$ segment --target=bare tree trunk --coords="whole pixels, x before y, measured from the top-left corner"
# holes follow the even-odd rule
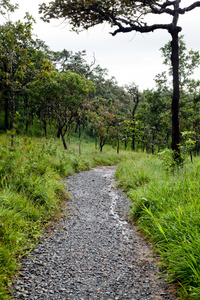
[[[9,128],[9,100],[8,95],[6,92],[5,99],[5,130],[8,130]]]
[[[104,142],[103,144],[103,139],[104,138],[100,137],[99,148],[100,146],[100,151],[101,153],[103,148]]]
[[[179,59],[178,32],[179,31],[175,30],[171,33],[172,39],[171,46],[172,50],[171,61],[173,69],[173,93],[171,110],[172,112],[172,142],[171,146],[173,151],[174,151],[174,158],[176,159],[180,158],[180,152],[179,145],[180,141],[179,120],[179,101],[180,97],[179,84]]]
[[[135,116],[136,110],[138,106],[139,102],[139,93],[137,89],[137,93],[136,96],[134,100],[134,107],[132,113],[133,128],[132,141],[132,150],[135,151],[135,133],[136,129],[135,126],[136,128],[135,123]]]
[[[172,28],[168,31],[171,35],[172,39],[171,44],[171,61],[173,73],[173,92],[171,109],[172,113],[172,142],[171,146],[173,151],[174,159],[175,160],[180,160],[180,150],[179,146],[180,140],[179,117],[179,110],[180,90],[179,69],[179,43],[178,39],[180,30],[181,32],[181,27],[177,27],[177,25],[179,17],[179,10],[180,0],[175,0],[173,6],[174,4],[174,13],[173,17]]]
[[[62,140],[64,148],[66,151],[68,149],[65,139],[64,135],[66,134],[61,133]]]
[[[11,141],[11,145],[13,148],[14,144],[14,140],[16,127],[16,115],[15,117],[16,111],[16,107],[15,96],[13,92],[12,94],[12,128]]]
[[[97,136],[95,136],[95,148],[97,151]]]
[[[134,129],[134,133],[132,135],[132,150],[135,151],[135,127]]]
[[[117,154],[119,154],[120,145],[119,140],[119,126],[117,123]]]
[[[59,124],[58,131],[62,139],[63,145],[65,150],[68,150],[67,144],[65,139],[65,135],[67,131],[67,126],[66,128],[63,124],[63,127],[61,123],[59,120]]]
[[[57,137],[59,140],[61,135],[61,131],[60,127],[58,127],[57,136]]]
[[[46,119],[43,119],[43,124],[45,137],[47,140],[47,123]]]
[[[83,139],[86,127],[83,125],[83,129],[82,133],[80,137],[79,146],[79,153],[81,156],[81,143]]]

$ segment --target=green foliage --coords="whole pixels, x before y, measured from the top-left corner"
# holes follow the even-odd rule
[[[14,4],[14,5],[10,3],[10,0],[1,0],[0,3],[1,8],[0,10],[0,14],[4,16],[8,13],[12,13],[13,12],[17,9],[18,9],[18,4]]]
[[[174,152],[170,149],[166,149],[158,153],[158,157],[160,158],[163,163],[163,166],[162,166],[166,171],[173,172],[175,171],[183,165],[184,161],[183,158],[180,162],[180,160],[175,160],[174,157]]]
[[[22,82],[30,62],[30,58],[28,54],[28,48],[31,46],[27,44],[31,42],[32,19],[29,15],[26,22],[17,21],[16,23],[8,22],[4,25],[0,27],[0,37],[1,59],[1,66],[0,64],[2,81],[6,87],[4,88],[9,88],[10,92],[14,92],[20,88],[21,88]]]
[[[70,132],[71,126],[75,119],[77,119],[81,114],[81,110],[83,107],[83,103],[86,98],[90,92],[94,91],[94,87],[93,83],[85,80],[83,76],[77,74],[70,71],[66,71],[65,73],[53,72],[47,72],[40,74],[36,79],[31,85],[31,93],[32,101],[35,105],[36,108],[35,111],[37,115],[43,118],[43,122],[46,124],[48,120],[55,119],[61,136],[63,141],[64,148],[67,149],[65,138],[65,134]]]
[[[43,12],[44,16],[43,19],[48,22],[52,18],[68,18],[70,23],[74,30],[78,30],[78,28],[82,28],[86,29],[102,23],[107,20],[112,26],[114,23],[113,19],[123,16],[129,19],[136,14],[135,4],[131,1],[70,1],[72,2],[62,4],[56,1],[52,1],[48,4],[44,3],[40,5],[40,12]],[[141,12],[145,10],[143,1],[137,1],[142,3],[137,5],[138,9],[140,8]],[[151,0],[147,1],[148,2],[154,2]]]
[[[181,146],[181,148],[186,156],[188,153],[190,156],[191,162],[193,161],[192,152],[195,149],[196,145],[195,136],[195,132],[193,131],[184,131],[183,133],[182,131],[183,142]]]
[[[185,86],[185,88],[189,88],[192,82],[190,78],[190,77],[194,72],[195,69],[199,66],[200,62],[200,56],[199,51],[195,51],[191,49],[191,50],[187,51],[186,43],[185,43],[183,34],[179,38],[179,66],[180,86],[182,90]],[[172,75],[171,58],[170,59],[171,53],[171,45],[169,41],[164,47],[161,47],[162,56],[164,57],[164,61],[163,62],[164,64],[169,66],[169,75]],[[165,84],[166,86],[166,82],[165,80]]]
[[[34,20],[28,13],[24,16],[24,21],[11,22],[9,19],[2,25],[0,27],[0,69],[1,91],[0,96],[5,113],[5,123],[4,127],[6,130],[11,128],[15,130],[16,126],[15,115],[17,110],[22,116],[23,122],[30,121],[31,107],[29,104],[29,92],[30,84],[34,79],[35,76],[39,73],[51,70],[52,66],[51,62],[47,59],[45,54],[40,50],[42,46],[39,40],[34,41],[32,35],[32,27]],[[14,6],[9,3],[9,0],[5,1],[2,1],[4,9],[8,9],[8,13],[14,11]],[[0,8],[0,15],[3,13]]]
[[[145,233],[155,244],[155,249],[160,255],[161,261],[161,265],[167,273],[169,282],[178,282],[180,287],[179,294],[188,299],[200,299],[200,245],[200,203],[199,201],[200,183],[199,163],[197,157],[193,164],[185,164],[183,168],[176,169],[173,174],[166,171],[162,166],[163,162],[158,158],[149,156],[149,160],[145,157],[132,161],[122,163],[117,171],[117,178],[119,178],[119,183],[127,190],[132,202],[130,209],[131,216]],[[135,183],[135,177],[140,177],[136,174],[142,174],[148,177],[148,183],[137,180]]]

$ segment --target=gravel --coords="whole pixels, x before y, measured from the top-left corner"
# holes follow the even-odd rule
[[[90,299],[123,299],[156,300],[165,299],[174,300],[175,297],[168,287],[159,277],[156,265],[152,255],[150,246],[143,240],[134,226],[129,224],[126,212],[129,207],[129,199],[123,194],[121,190],[114,187],[114,167],[100,167],[66,178],[65,183],[68,190],[72,194],[72,198],[67,204],[66,215],[61,218],[58,223],[51,226],[50,232],[46,232],[29,256],[23,259],[21,270],[12,287],[12,299]]]

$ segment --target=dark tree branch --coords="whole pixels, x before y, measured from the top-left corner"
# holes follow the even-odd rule
[[[167,8],[165,8],[161,6],[158,8],[153,5],[150,5],[151,11],[150,9],[149,13],[157,14],[161,14],[166,13],[173,16],[174,14],[174,10]],[[171,3],[170,5],[172,5]]]
[[[199,7],[200,7],[200,1],[197,1],[195,2],[189,6],[185,8],[181,9],[180,7],[179,10],[180,15],[181,14],[185,14],[187,12],[191,11],[196,8]]]
[[[171,6],[175,4],[175,1],[168,1],[162,4],[159,4],[158,2],[157,6],[158,6],[163,9],[164,9],[169,6]]]
[[[146,25],[142,26],[135,25],[133,24],[128,27],[123,27],[121,23],[116,21],[114,25],[118,26],[119,28],[113,32],[111,32],[112,36],[114,36],[119,33],[125,33],[133,31],[138,31],[136,32],[144,33],[153,32],[155,30],[160,29],[164,29],[169,31],[169,33],[172,29],[172,24],[155,24],[150,26]],[[180,31],[183,29],[181,27],[177,27],[177,30]]]

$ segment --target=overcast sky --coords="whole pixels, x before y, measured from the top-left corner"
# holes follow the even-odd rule
[[[51,23],[44,23],[40,18],[38,11],[38,4],[44,2],[48,3],[48,0],[11,0],[11,3],[19,3],[19,9],[11,16],[11,20],[22,19],[27,10],[38,22],[34,26],[34,33],[50,47],[53,51],[59,51],[65,49],[75,51],[86,50],[88,62],[92,62],[94,53],[97,62],[100,66],[109,70],[109,77],[114,76],[117,80],[120,86],[132,82],[139,86],[140,90],[154,87],[154,79],[157,74],[165,70],[165,68],[162,64],[163,60],[159,49],[163,46],[170,40],[170,36],[168,32],[163,30],[158,30],[152,33],[147,34],[133,33],[121,33],[114,37],[109,34],[110,29],[108,25],[99,26],[77,34],[71,31],[68,25],[63,25],[61,20],[52,20]],[[200,28],[200,7],[192,11],[181,17],[179,23],[183,28],[182,33],[184,35],[188,50],[200,50],[200,36],[199,32]],[[182,0],[182,6],[188,5],[195,0]],[[200,79],[200,67],[195,73],[195,77]],[[162,16],[161,23],[164,21]]]

